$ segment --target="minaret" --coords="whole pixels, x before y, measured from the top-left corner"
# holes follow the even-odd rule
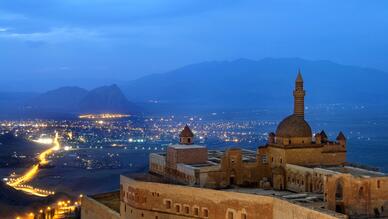
[[[303,79],[300,71],[299,69],[298,74],[295,83],[295,89],[293,93],[294,97],[294,114],[297,116],[304,117],[304,102],[305,92],[303,84]]]

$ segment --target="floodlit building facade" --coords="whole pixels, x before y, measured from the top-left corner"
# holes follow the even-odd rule
[[[206,146],[195,144],[193,133],[187,125],[180,134],[180,144],[169,145],[165,153],[151,153],[149,161],[149,173],[129,176],[121,176],[121,183],[119,199],[120,207],[119,216],[123,219],[135,218],[162,219],[208,218],[215,219],[292,218],[319,218],[388,217],[388,176],[375,170],[363,168],[346,162],[346,137],[341,131],[335,140],[330,140],[323,130],[314,135],[311,128],[305,118],[304,98],[306,94],[300,71],[295,82],[294,97],[294,113],[280,122],[275,132],[270,133],[266,144],[258,147],[256,151],[234,148],[224,151],[209,151]],[[89,219],[88,208],[82,208],[82,217]],[[87,196],[84,201],[89,204],[96,200]]]

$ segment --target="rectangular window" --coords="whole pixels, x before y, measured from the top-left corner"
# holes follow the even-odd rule
[[[234,215],[233,212],[229,211],[228,214],[228,219],[234,219]]]
[[[189,206],[185,206],[184,209],[185,214],[190,214],[190,210]]]
[[[247,215],[244,213],[242,213],[241,218],[242,219],[247,219]]]
[[[195,216],[199,216],[199,209],[200,208],[196,207],[194,209],[194,214]]]
[[[267,155],[263,155],[262,158],[262,162],[263,164],[267,164],[268,162]]]
[[[176,205],[175,208],[177,213],[180,213],[181,209],[180,207],[182,207],[180,205]]]
[[[203,217],[208,218],[209,217],[209,213],[208,209],[203,209]]]
[[[170,200],[167,200],[165,201],[166,209],[171,209],[171,201]]]

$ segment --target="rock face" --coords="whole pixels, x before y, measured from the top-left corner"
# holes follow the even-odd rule
[[[115,85],[110,85],[97,88],[90,91],[77,87],[64,87],[41,94],[29,99],[19,106],[21,109],[21,113],[33,115],[37,115],[41,114],[48,115],[76,114],[81,113],[133,113],[138,112],[137,107],[126,99],[119,87]]]
[[[118,112],[123,113],[127,113],[135,109],[134,104],[130,103],[126,98],[118,86],[114,85],[106,86],[97,88],[88,92],[84,97],[79,103],[79,108],[81,112],[90,113]]]

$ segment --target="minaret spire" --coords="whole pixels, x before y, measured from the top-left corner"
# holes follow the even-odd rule
[[[305,92],[304,88],[302,75],[300,70],[299,68],[298,73],[295,83],[295,89],[293,93],[294,97],[294,114],[298,116],[304,117],[304,102]]]

